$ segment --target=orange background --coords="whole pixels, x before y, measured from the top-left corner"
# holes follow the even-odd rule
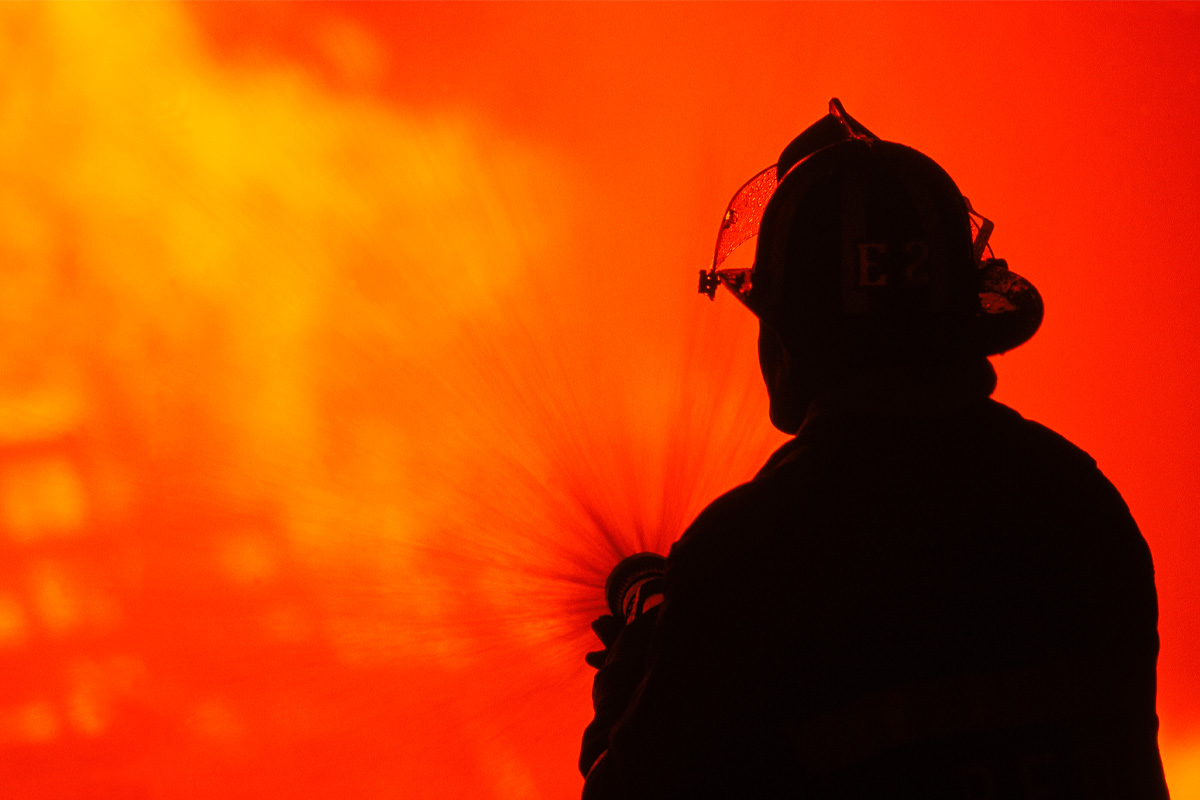
[[[1123,492],[1155,554],[1161,610],[1160,738],[1174,797],[1200,799],[1200,626],[1197,611],[1198,358],[1194,242],[1200,220],[1195,129],[1200,116],[1200,9],[1193,5],[123,5],[61,4],[0,7],[0,268],[0,665],[0,794],[6,797],[575,797],[577,737],[589,717],[588,627],[609,565],[634,548],[664,549],[706,501],[749,475],[780,438],[769,427],[753,354],[754,322],[726,296],[711,304],[693,293],[728,197],[837,97],[873,132],[931,154],[996,225],[995,250],[1040,287],[1048,309],[1043,331],[1021,350],[997,359],[1000,399],[1084,446]]]

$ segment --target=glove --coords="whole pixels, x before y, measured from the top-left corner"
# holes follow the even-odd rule
[[[603,645],[604,649],[587,653],[584,661],[590,666],[598,670],[604,666],[610,650],[626,626],[624,620],[612,615],[602,615],[591,623],[591,628]]]
[[[656,606],[627,624],[619,618],[607,615],[600,617],[592,623],[592,628],[606,649],[586,654],[585,661],[598,670],[593,685],[594,718],[584,731],[579,764],[581,772],[586,776],[599,757],[607,750],[612,729],[625,713],[646,673],[651,640],[658,614]]]

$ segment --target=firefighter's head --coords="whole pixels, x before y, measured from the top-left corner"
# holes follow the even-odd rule
[[[884,370],[929,374],[1013,348],[1033,335],[1041,321],[1042,303],[1035,289],[991,255],[986,243],[992,224],[981,218],[973,225],[971,208],[951,178],[931,159],[904,145],[879,140],[849,116],[834,99],[828,114],[789,144],[775,167],[752,179],[732,201],[723,223],[712,270],[703,274],[701,289],[711,295],[718,283],[726,285],[760,320],[759,355],[772,403],[772,422],[789,433],[798,427],[811,400],[824,389],[861,374]],[[756,233],[758,238],[753,267],[739,270],[721,268],[726,255]]]

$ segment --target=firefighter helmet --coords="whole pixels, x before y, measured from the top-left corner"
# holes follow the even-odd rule
[[[993,223],[976,214],[948,174],[931,159],[904,145],[882,141],[846,113],[837,99],[832,99],[829,113],[785,147],[778,163],[752,178],[733,198],[722,221],[711,269],[701,272],[701,291],[712,297],[718,285],[724,285],[784,341],[868,360],[998,354],[1022,344],[1035,333],[1043,318],[1043,303],[1036,289],[994,256],[988,243]],[[736,248],[757,235],[754,265],[743,269],[727,268],[724,261]]]

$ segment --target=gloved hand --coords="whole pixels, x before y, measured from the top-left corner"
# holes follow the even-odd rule
[[[587,664],[598,670],[604,666],[610,650],[626,626],[625,621],[618,617],[611,615],[602,615],[591,623],[591,628],[603,645],[604,649],[587,653],[584,658]]]
[[[593,685],[594,718],[584,731],[579,766],[585,776],[608,747],[611,730],[628,708],[646,672],[651,639],[658,613],[656,606],[627,624],[619,618],[608,615],[601,616],[592,623],[592,629],[605,646],[603,650],[588,653],[585,659],[589,665],[598,669]]]

